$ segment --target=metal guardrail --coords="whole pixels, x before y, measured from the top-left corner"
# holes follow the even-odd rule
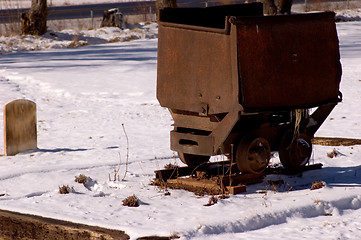
[[[124,2],[104,4],[75,5],[66,6],[48,7],[48,20],[73,19],[89,18],[98,17],[102,17],[105,10],[113,8],[119,8],[121,12],[125,15],[132,15],[150,13],[156,13],[155,5],[155,1],[138,1],[136,2]],[[0,10],[0,24],[3,23],[19,22],[20,20],[21,14],[29,10],[29,8],[23,8],[19,9],[8,9]]]
[[[60,6],[52,7],[48,7],[48,20],[78,19],[85,18],[91,18],[102,17],[105,10],[113,8],[119,8],[121,12],[125,15],[133,15],[150,13],[155,14],[156,10],[155,0],[144,0],[146,1],[126,2],[99,4],[78,5]],[[0,24],[3,23],[19,22],[21,14],[29,10],[29,8],[21,8],[17,9],[0,9]],[[206,7],[210,6],[223,5],[222,0],[177,0],[178,7]],[[232,4],[248,2],[254,2],[258,0],[229,0],[226,4]]]
[[[113,8],[119,8],[124,15],[148,14],[149,13],[154,14],[156,11],[155,0],[144,0],[146,1],[112,3],[102,4],[75,5],[51,7],[47,8],[49,12],[48,16],[48,20],[74,19],[102,17],[105,10]],[[293,4],[304,4],[306,11],[308,5],[317,4],[343,4],[347,8],[355,6],[361,6],[361,1],[359,0],[293,0]],[[15,22],[19,22],[21,14],[30,8],[22,8],[20,9],[0,9],[0,24]],[[222,0],[177,0],[178,7],[205,7],[219,5],[223,5]],[[226,4],[232,4],[250,2],[255,2],[260,0],[229,0]]]

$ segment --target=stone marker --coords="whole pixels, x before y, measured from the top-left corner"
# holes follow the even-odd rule
[[[12,156],[18,153],[23,151],[37,149],[37,131],[36,108],[36,104],[31,101],[23,99],[18,99],[10,102],[4,105],[4,135],[5,155]]]

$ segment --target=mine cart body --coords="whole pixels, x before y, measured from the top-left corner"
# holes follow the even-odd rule
[[[260,3],[233,5],[204,8],[166,8],[159,12],[157,97],[161,105],[170,109],[174,122],[174,129],[171,133],[171,149],[178,152],[181,159],[191,167],[207,161],[210,156],[221,154],[234,157],[241,171],[258,172],[265,168],[260,166],[252,167],[254,157],[259,163],[264,158],[269,158],[269,151],[280,151],[281,162],[287,167],[301,167],[307,162],[312,151],[311,138],[341,98],[339,91],[341,72],[338,39],[334,19],[334,13],[330,12],[275,16],[263,16],[263,7]],[[258,157],[250,156],[255,152]],[[309,109],[313,109],[312,116]]]

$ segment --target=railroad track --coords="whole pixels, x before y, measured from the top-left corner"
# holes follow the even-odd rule
[[[257,174],[245,173],[240,173],[237,167],[237,165],[228,161],[223,161],[221,162],[214,162],[205,164],[195,169],[188,167],[176,167],[168,169],[164,169],[155,171],[156,176],[153,184],[161,188],[182,189],[196,193],[198,195],[202,195],[206,194],[211,195],[230,194],[234,195],[239,193],[246,192],[246,186],[250,184],[261,183],[267,175],[271,174],[294,175],[306,171],[318,169],[322,169],[322,164],[318,164],[308,165],[296,170],[292,169],[286,169],[282,167],[270,167],[266,169],[264,173]]]
[[[236,165],[230,161],[222,161],[220,162],[206,163],[194,169],[187,167],[176,167],[154,171],[156,176],[153,183],[161,188],[180,189],[191,191],[199,195],[237,194],[242,192],[246,192],[246,186],[250,184],[261,183],[264,179],[264,177],[270,174],[293,175],[306,171],[318,169],[322,169],[322,164],[307,165],[299,169],[286,169],[282,167],[268,167],[265,172],[260,174],[240,173]],[[317,137],[312,139],[312,143],[317,145],[332,146],[344,146],[361,145],[361,139],[343,138]]]

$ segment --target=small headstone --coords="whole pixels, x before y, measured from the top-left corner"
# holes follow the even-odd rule
[[[30,100],[18,99],[10,102],[4,105],[4,133],[5,155],[11,156],[15,155],[20,152],[24,151],[37,149],[37,127],[36,108],[36,104]]]

